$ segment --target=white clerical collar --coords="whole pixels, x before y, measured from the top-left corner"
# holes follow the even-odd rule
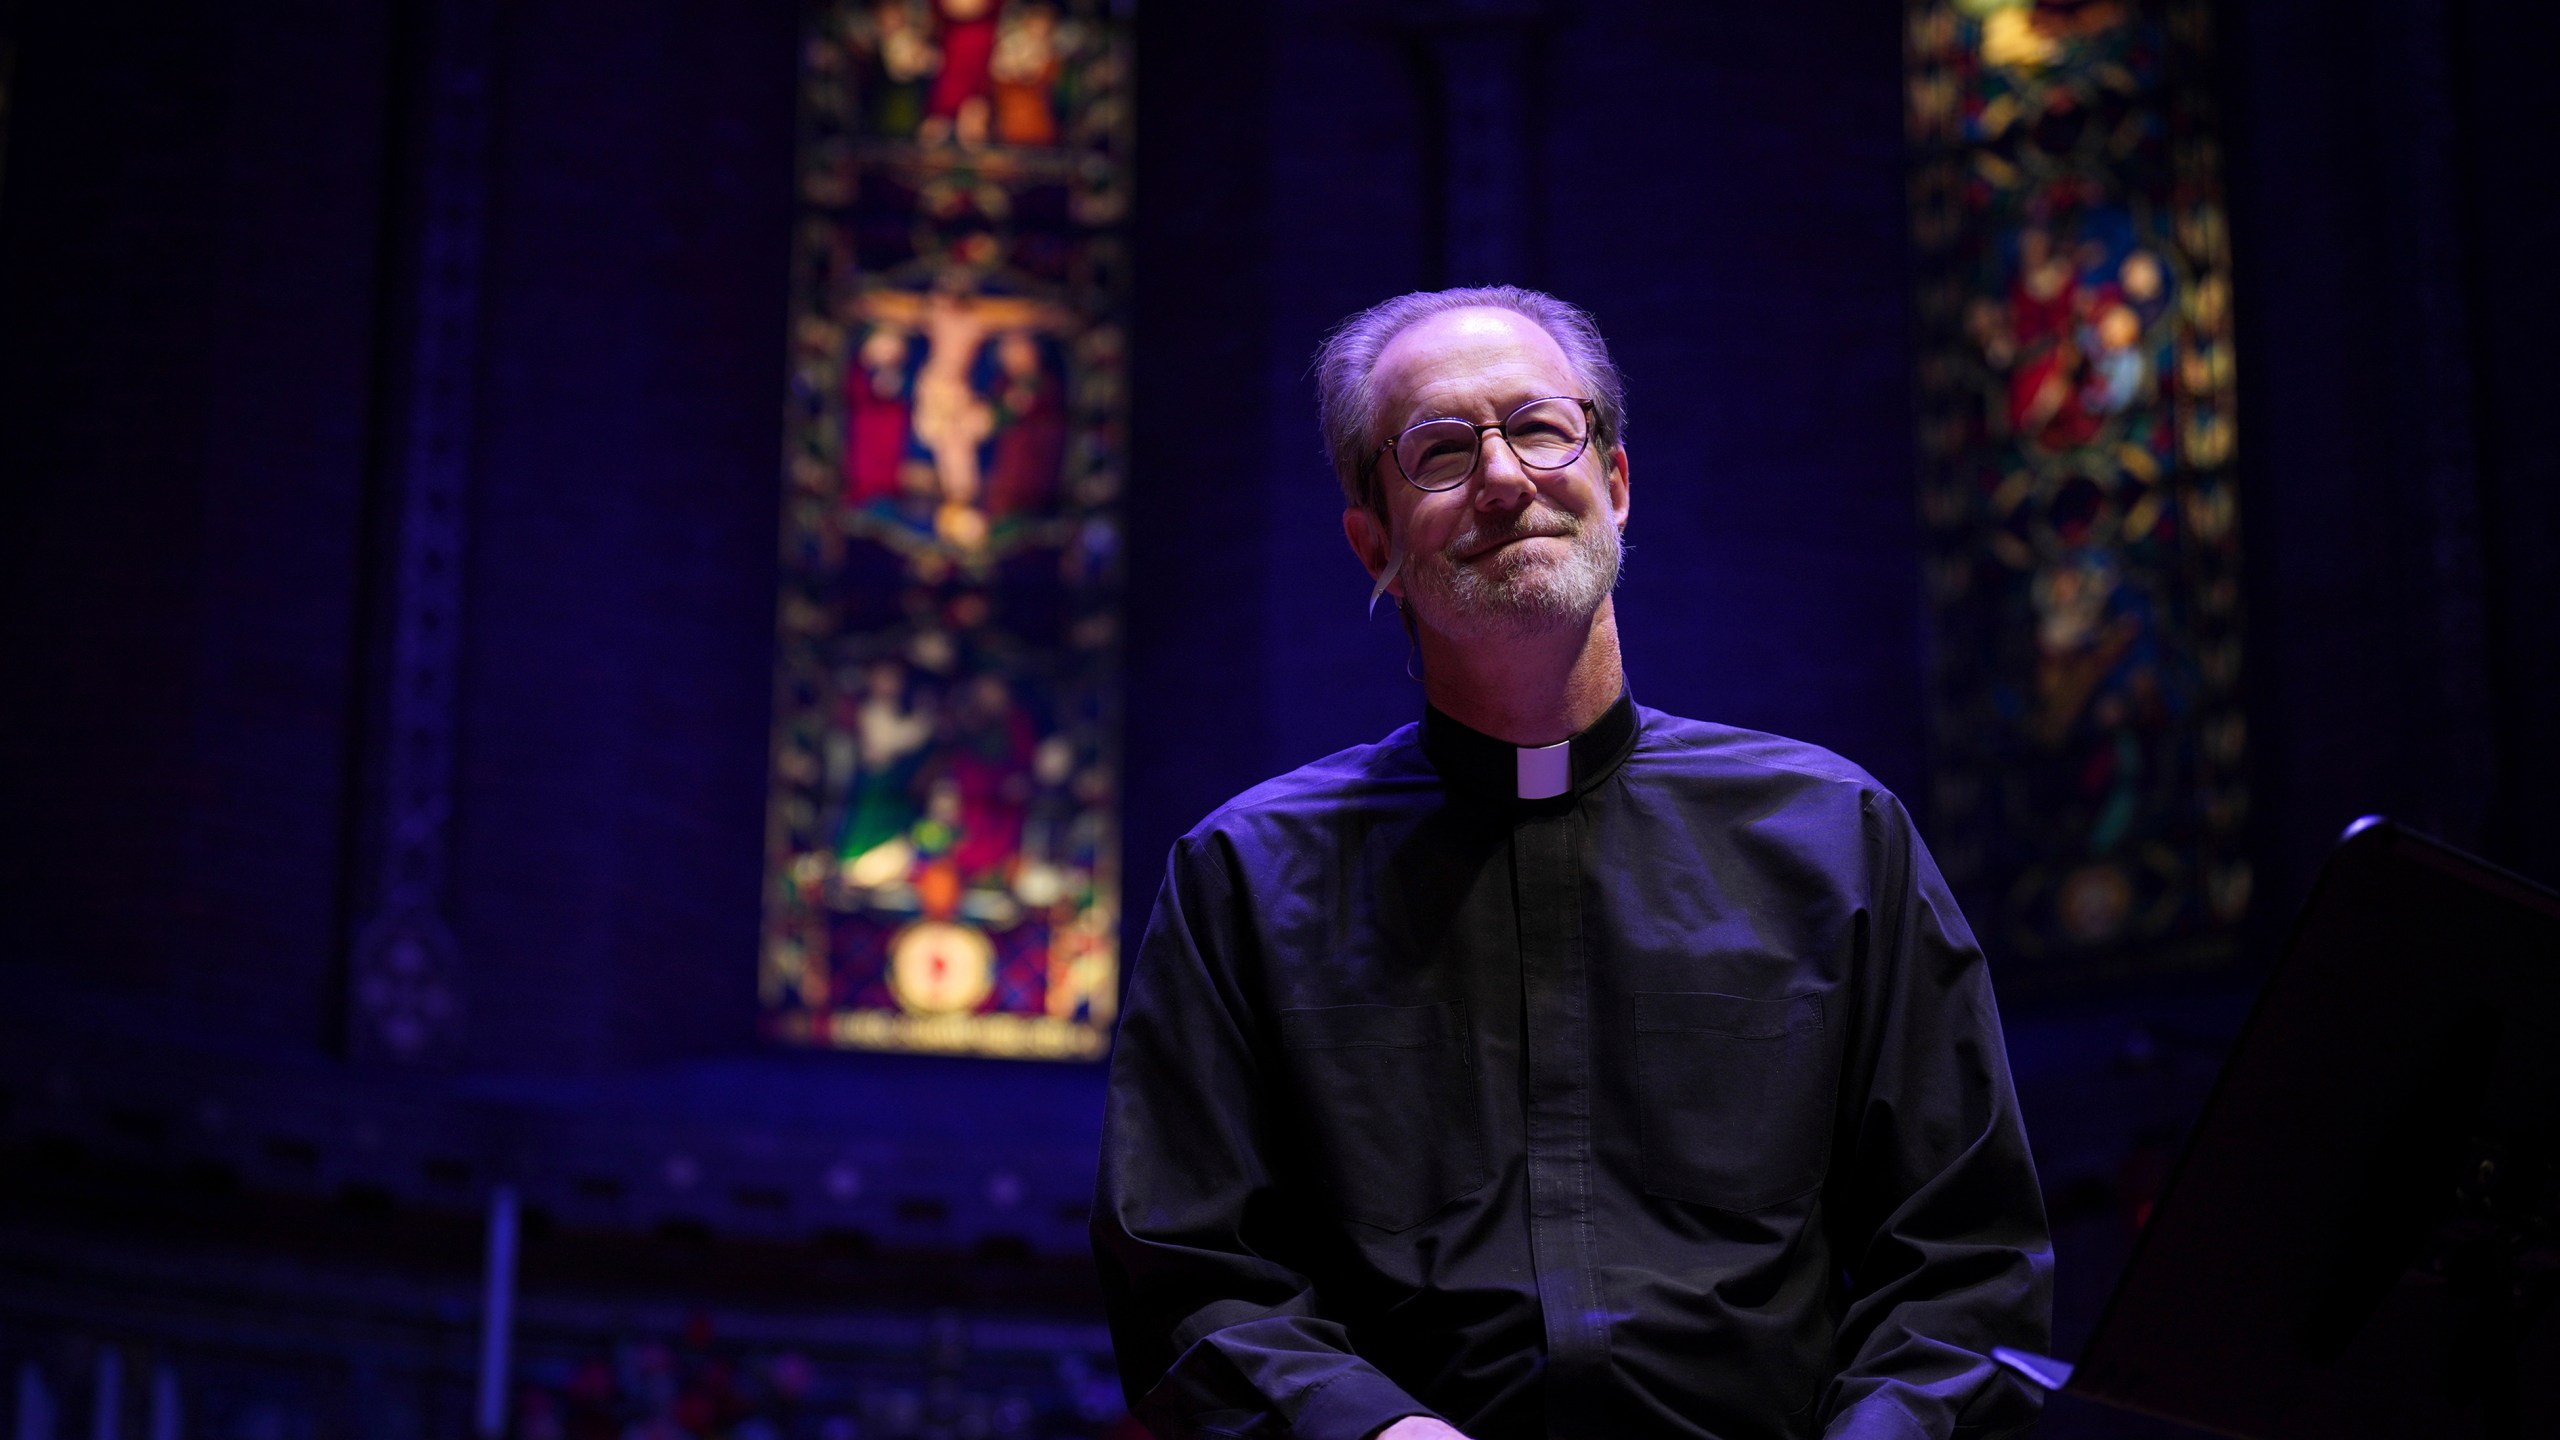
[[[1426,703],[1421,728],[1421,745],[1452,794],[1477,801],[1540,806],[1553,806],[1605,779],[1633,753],[1641,726],[1631,696],[1622,689],[1616,701],[1583,732],[1553,746],[1523,747],[1473,729]]]
[[[1564,795],[1571,787],[1571,739],[1543,747],[1515,747],[1517,770],[1517,798],[1524,800],[1542,800]]]

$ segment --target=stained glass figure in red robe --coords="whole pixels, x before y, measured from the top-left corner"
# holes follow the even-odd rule
[[[1062,387],[1046,361],[1039,342],[1027,332],[1005,332],[995,343],[998,425],[988,470],[985,506],[991,518],[1040,513],[1050,507],[1066,444],[1068,421]]]
[[[909,358],[912,347],[906,331],[885,324],[868,330],[846,375],[845,499],[856,508],[896,498],[900,492],[900,474],[908,452],[913,391]]]
[[[957,872],[968,881],[1001,880],[1019,851],[1025,814],[1031,791],[1031,766],[1036,738],[1029,718],[1015,702],[1003,677],[992,673],[981,673],[972,678],[955,703],[950,737],[945,748],[949,779],[956,790],[959,808],[958,835],[950,855]]]
[[[2084,363],[2073,324],[2082,299],[2079,269],[2070,249],[2056,244],[2050,231],[2032,226],[2019,234],[2016,269],[2006,299],[2009,333],[2017,354],[2008,378],[2008,421],[2011,434],[2035,439],[2055,450],[2086,442],[2095,428],[2079,402],[2079,386]]]
[[[941,60],[917,134],[929,142],[953,138],[964,144],[983,144],[988,137],[992,88],[991,66],[997,38],[1001,0],[937,0],[938,38]]]

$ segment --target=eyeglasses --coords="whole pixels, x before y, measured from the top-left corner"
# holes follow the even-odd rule
[[[1498,424],[1481,424],[1447,417],[1424,420],[1400,432],[1377,453],[1392,456],[1405,480],[1425,492],[1445,491],[1464,483],[1479,465],[1483,434],[1498,429],[1522,466],[1535,470],[1557,470],[1572,464],[1588,447],[1595,411],[1592,401],[1570,397],[1547,397],[1530,400],[1512,411]]]

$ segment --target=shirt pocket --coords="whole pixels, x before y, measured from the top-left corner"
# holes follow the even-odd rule
[[[1462,1001],[1413,1006],[1355,1005],[1283,1011],[1279,1016],[1283,1047],[1288,1051],[1303,1103],[1300,1119],[1314,1140],[1337,1211],[1346,1219],[1392,1231],[1408,1229],[1488,1180],[1470,1034]]]
[[[1758,1210],[1800,1197],[1822,1184],[1828,1162],[1835,1086],[1821,995],[1809,994],[1766,1000],[1711,993],[1640,993],[1634,1001],[1645,1188],[1649,1193],[1729,1211]]]

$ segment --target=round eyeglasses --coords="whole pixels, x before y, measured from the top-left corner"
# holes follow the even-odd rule
[[[1511,412],[1498,424],[1480,424],[1450,417],[1427,419],[1405,429],[1380,449],[1380,454],[1391,454],[1405,480],[1427,493],[1449,490],[1465,482],[1479,465],[1483,434],[1498,429],[1522,466],[1535,470],[1557,470],[1572,464],[1588,447],[1595,410],[1592,401],[1570,397],[1545,397],[1528,401]]]

